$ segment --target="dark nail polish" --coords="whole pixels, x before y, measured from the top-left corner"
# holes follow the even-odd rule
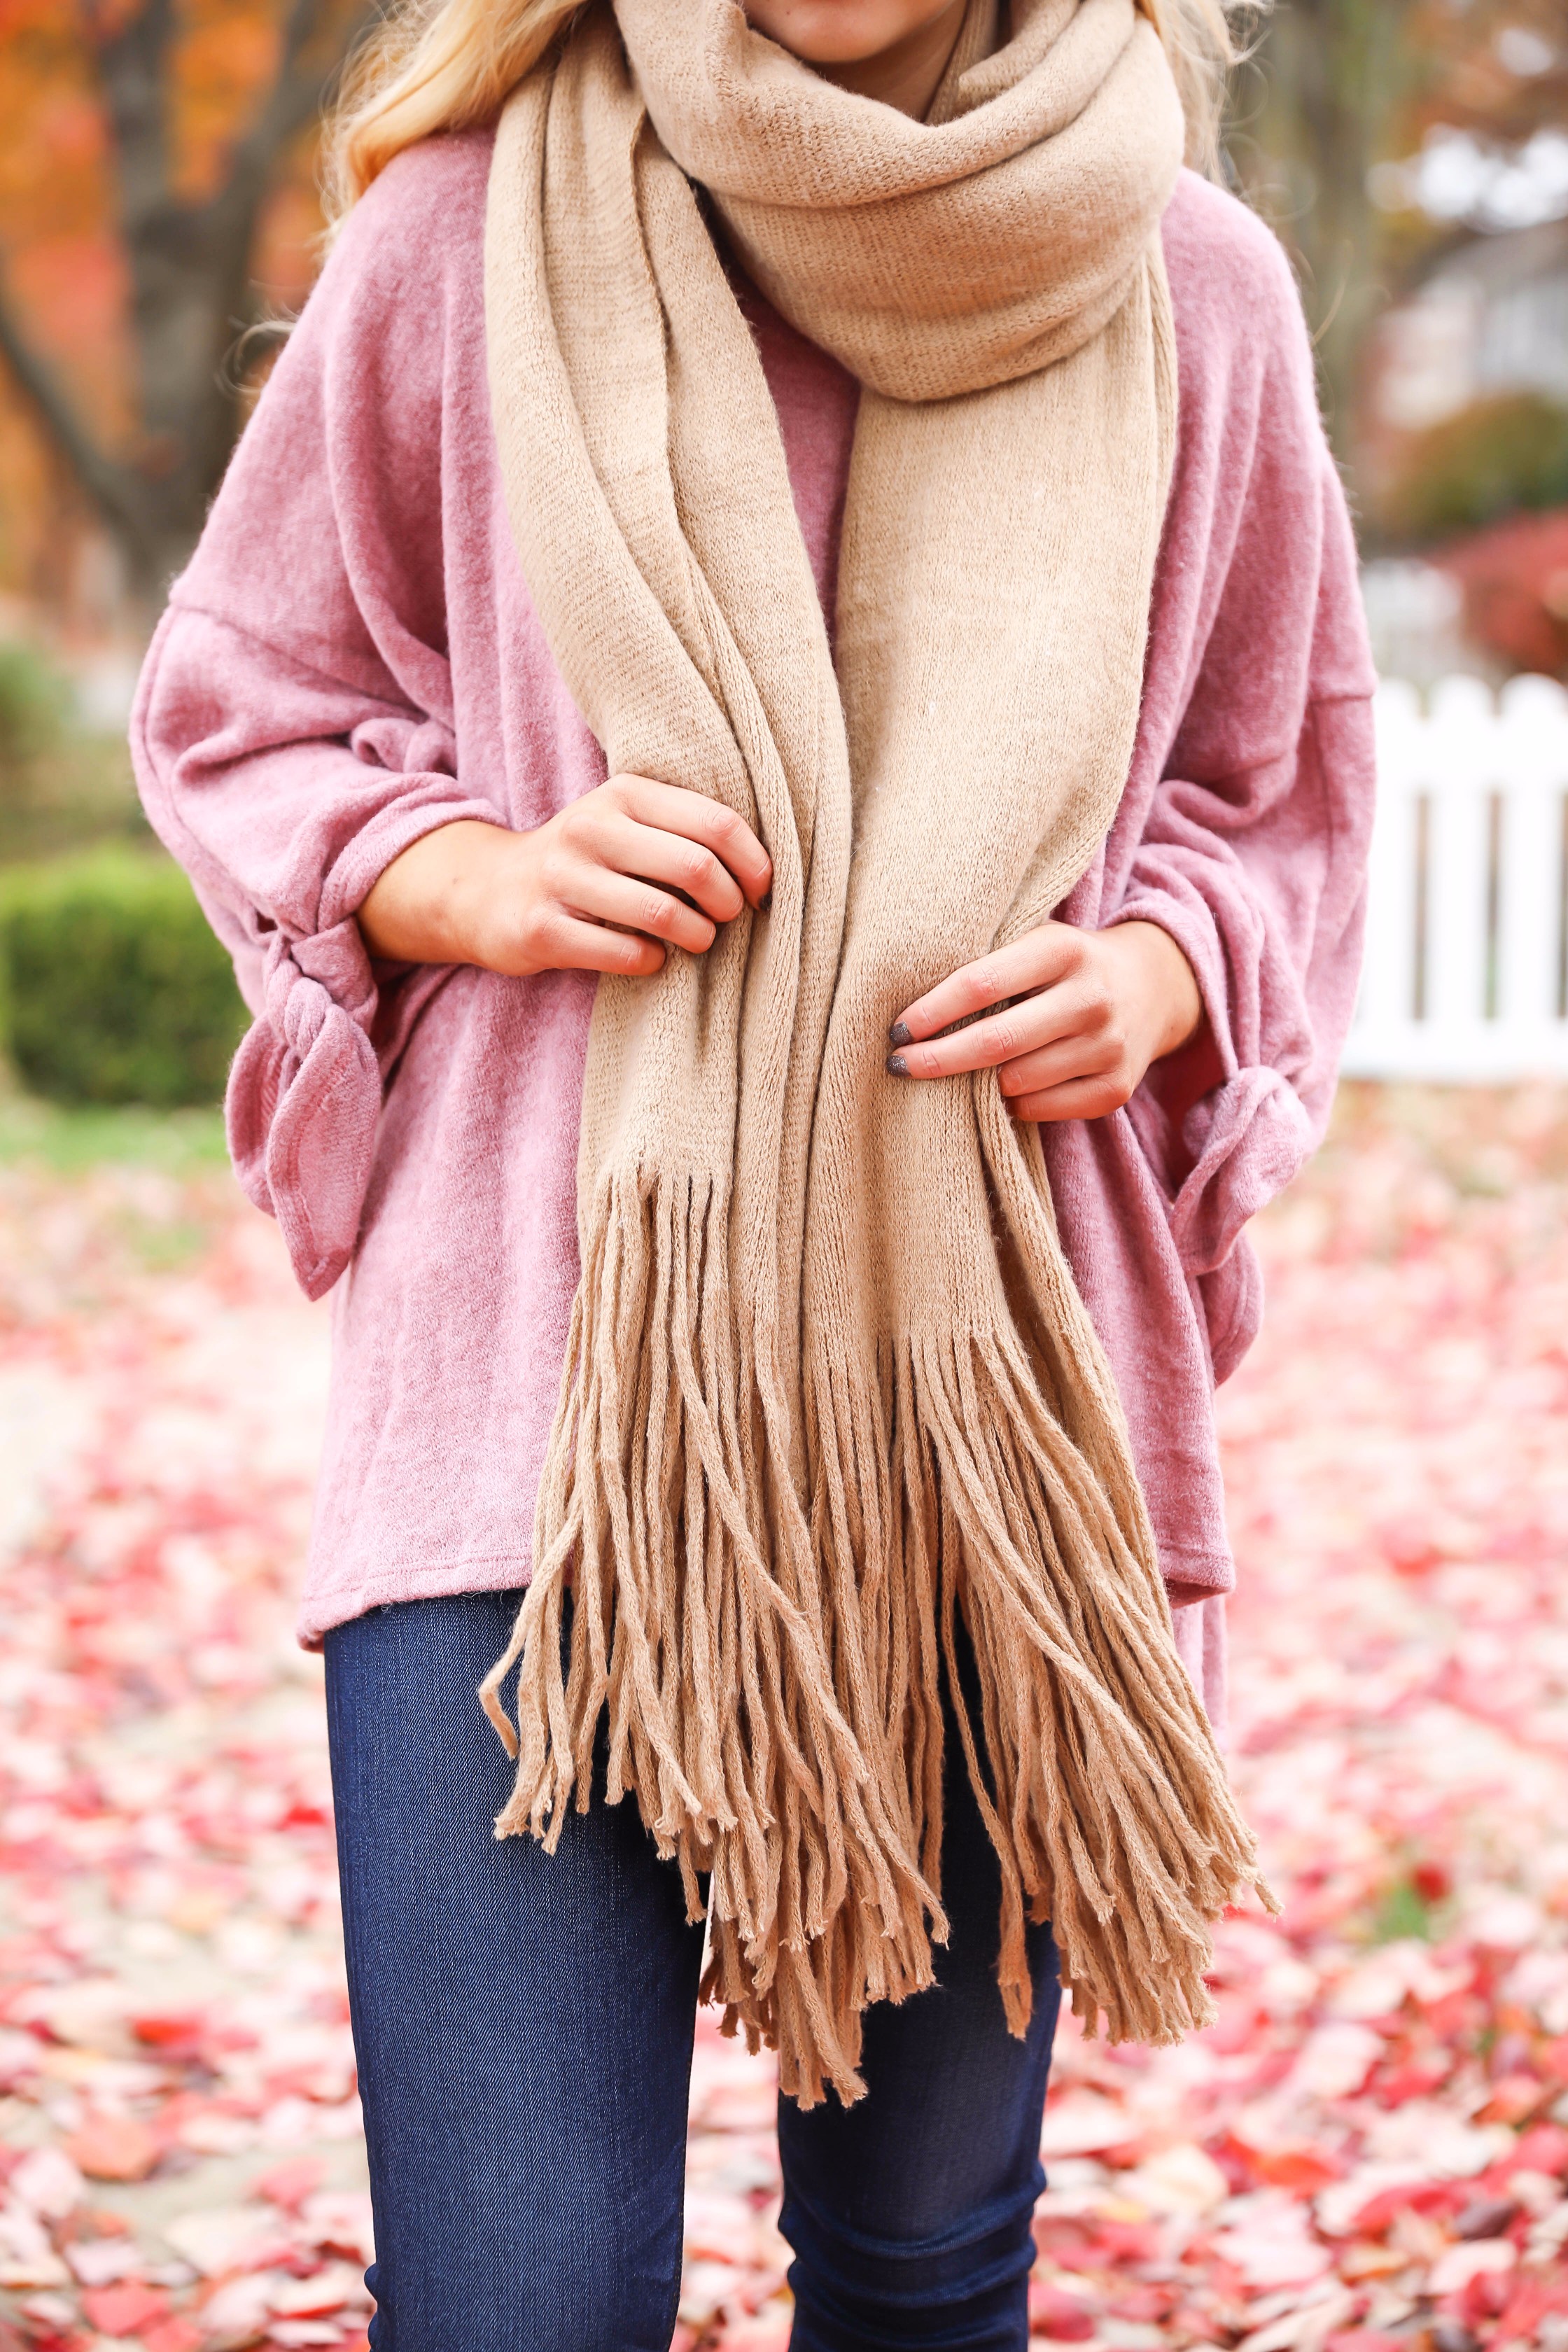
[[[887,1057],[886,1067],[889,1074],[902,1077],[909,1075],[907,1061],[902,1054],[896,1053]]]
[[[771,887],[757,902],[757,912],[762,913],[766,913],[770,911],[773,901],[773,892]]]
[[[896,1046],[902,1046],[912,1043],[912,1034],[904,1021],[900,1020],[892,1025],[889,1034],[891,1044]]]

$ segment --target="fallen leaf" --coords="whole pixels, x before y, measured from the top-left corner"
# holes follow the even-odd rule
[[[1518,2251],[1510,2240],[1499,2239],[1457,2243],[1447,2248],[1432,2264],[1426,2284],[1429,2294],[1442,2296],[1459,2293],[1476,2278],[1511,2272],[1518,2259]]]
[[[137,2281],[84,2290],[81,2300],[84,2315],[103,2335],[116,2338],[142,2334],[149,2326],[167,2316],[170,2302],[167,2294]]]
[[[145,2179],[157,2163],[162,2151],[157,2135],[143,2122],[135,2116],[102,2114],[94,2116],[62,2143],[65,2153],[88,2178],[110,2180],[136,2181]]]

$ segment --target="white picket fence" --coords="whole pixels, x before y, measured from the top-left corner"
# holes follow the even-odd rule
[[[1568,1078],[1568,691],[1544,677],[1516,678],[1498,697],[1475,678],[1451,677],[1437,686],[1425,702],[1407,684],[1385,682],[1378,697],[1379,795],[1371,867],[1366,964],[1359,1008],[1342,1066],[1353,1076],[1482,1084],[1540,1076]]]

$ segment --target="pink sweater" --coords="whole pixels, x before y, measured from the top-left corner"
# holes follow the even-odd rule
[[[567,695],[531,606],[504,515],[487,402],[480,253],[489,135],[439,138],[399,158],[353,214],[261,400],[148,657],[132,726],[138,774],[152,823],[193,877],[257,1016],[232,1070],[227,1115],[240,1181],[280,1223],[300,1281],[313,1297],[335,1286],[333,1387],[300,1631],[306,1641],[377,1604],[526,1582],[532,1510],[576,1276],[574,1164],[592,977],[386,966],[367,958],[353,914],[386,863],[426,831],[459,816],[530,828],[604,778],[603,757]],[[1209,1034],[1111,1118],[1044,1131],[1065,1246],[1118,1376],[1188,1663],[1218,1719],[1228,1553],[1212,1396],[1257,1332],[1260,1286],[1243,1225],[1296,1171],[1321,1135],[1353,998],[1373,781],[1370,671],[1345,506],[1319,425],[1310,352],[1288,267],[1268,232],[1232,198],[1185,176],[1163,229],[1180,338],[1181,427],[1135,761],[1110,840],[1062,912],[1087,927],[1137,917],[1166,927],[1199,976]],[[857,394],[851,379],[755,299],[750,309],[780,417],[803,529],[828,609]]]

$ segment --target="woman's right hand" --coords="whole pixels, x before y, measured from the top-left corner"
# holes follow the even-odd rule
[[[664,965],[668,943],[701,954],[745,903],[760,908],[771,890],[772,864],[753,832],[738,815],[701,793],[638,776],[618,773],[533,831],[513,832],[479,821],[458,820],[422,837],[387,866],[357,911],[361,932],[372,955],[408,962],[471,964],[515,977],[564,968],[649,977]]]

